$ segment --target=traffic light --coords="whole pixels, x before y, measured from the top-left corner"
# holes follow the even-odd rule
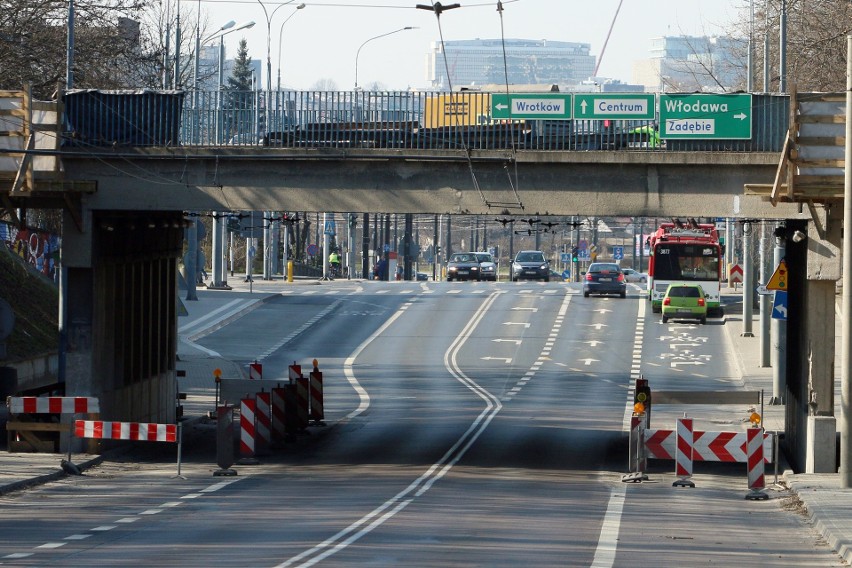
[[[240,221],[239,217],[233,216],[229,216],[227,220],[227,225],[226,223],[227,230],[232,232],[236,232],[240,231],[241,227]]]
[[[354,213],[350,213],[348,216],[348,224],[349,228],[354,229],[357,227],[357,215]]]
[[[575,245],[572,249],[572,262],[578,262],[579,258],[578,253],[579,253],[578,249]]]

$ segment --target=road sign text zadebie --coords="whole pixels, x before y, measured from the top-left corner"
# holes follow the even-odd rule
[[[752,100],[750,94],[660,94],[660,137],[664,139],[750,139],[752,135]]]

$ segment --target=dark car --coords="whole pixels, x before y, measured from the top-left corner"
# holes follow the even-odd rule
[[[511,281],[517,281],[523,279],[542,280],[546,282],[550,281],[550,266],[542,251],[530,250],[517,252],[512,264],[511,271]]]
[[[475,253],[471,252],[461,252],[459,253],[453,253],[448,260],[447,269],[447,281],[460,280],[481,280],[481,275],[480,264]]]
[[[590,294],[617,294],[622,298],[626,298],[626,281],[625,276],[621,269],[617,264],[611,263],[592,263],[584,276],[583,285],[583,296],[588,298]]]

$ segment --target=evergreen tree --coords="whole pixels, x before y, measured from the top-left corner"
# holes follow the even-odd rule
[[[262,112],[257,112],[257,93],[252,90],[252,75],[251,58],[248,54],[247,42],[245,38],[240,40],[232,72],[227,81],[224,105],[227,110],[225,120],[225,140],[237,137],[237,142],[241,144],[257,140],[257,134],[263,130],[264,117]]]

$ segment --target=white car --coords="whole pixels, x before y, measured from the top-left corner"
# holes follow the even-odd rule
[[[645,283],[648,279],[647,274],[639,272],[633,269],[627,268],[623,268],[622,271],[624,274],[626,282],[636,282]]]
[[[475,252],[476,258],[480,265],[480,280],[486,280],[497,281],[497,266],[491,254],[487,252]]]

